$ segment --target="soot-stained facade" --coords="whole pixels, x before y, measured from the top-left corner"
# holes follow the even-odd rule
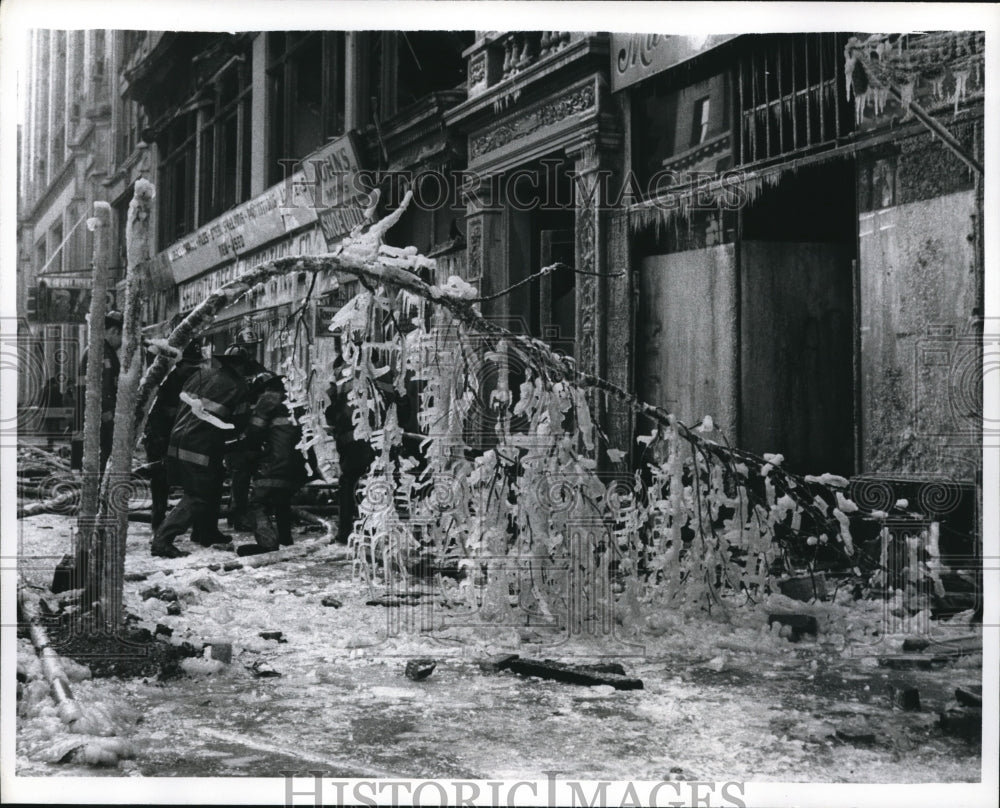
[[[832,472],[854,477],[872,507],[881,508],[907,496],[915,509],[973,529],[981,477],[983,237],[984,36],[976,32],[944,32],[908,36],[858,33],[724,37],[721,41],[676,37],[613,37],[612,82],[627,107],[629,164],[641,200],[629,207],[630,269],[638,293],[634,316],[636,391],[692,424],[708,413],[733,443],[755,452],[781,452],[789,469],[802,473]]]

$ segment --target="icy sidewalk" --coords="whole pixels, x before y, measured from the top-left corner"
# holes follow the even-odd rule
[[[280,776],[283,770],[327,769],[330,776],[532,778],[554,771],[559,777],[860,782],[964,782],[980,780],[979,746],[942,735],[936,721],[956,685],[980,682],[978,656],[932,670],[890,670],[878,666],[875,654],[899,648],[902,637],[877,637],[881,604],[805,604],[774,598],[768,606],[736,608],[730,625],[657,615],[619,643],[564,642],[540,629],[457,627],[421,632],[445,617],[439,608],[365,606],[370,592],[352,578],[341,549],[297,530],[295,546],[273,557],[236,558],[233,553],[197,549],[184,560],[154,559],[148,555],[149,528],[130,525],[125,606],[152,631],[163,625],[174,641],[230,643],[231,663],[194,659],[184,665],[189,674],[169,681],[86,679],[73,684],[78,699],[116,705],[132,722],[136,758],[106,770],[42,763],[54,726],[41,714],[18,720],[19,775]],[[646,683],[641,692],[583,687],[480,671],[477,658],[503,651],[539,658],[597,661],[606,654]],[[70,520],[46,515],[22,521],[22,555],[56,559],[65,553]],[[768,610],[789,606],[818,615],[820,638],[793,644],[766,629]],[[922,711],[893,710],[887,687],[893,682],[919,688]],[[402,675],[407,660],[417,655],[438,659],[437,670],[425,681],[413,682]],[[28,576],[47,584],[54,561],[38,560]],[[172,589],[177,601],[141,596],[154,588]],[[935,627],[942,634],[970,633],[969,625]],[[283,642],[258,636],[268,630],[281,631]],[[326,597],[343,605],[323,606]]]

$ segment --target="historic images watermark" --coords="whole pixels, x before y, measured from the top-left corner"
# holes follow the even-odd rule
[[[310,180],[302,170],[303,162],[283,159],[286,208],[309,208],[319,211],[334,209],[348,199],[369,199],[373,190],[379,189],[381,202],[390,209],[398,205],[407,191],[412,193],[412,207],[425,211],[446,211],[464,215],[470,202],[481,210],[509,209],[520,212],[572,209],[580,198],[597,210],[621,210],[640,202],[655,210],[735,210],[745,207],[749,202],[743,170],[709,171],[662,169],[645,178],[629,170],[623,176],[606,169],[584,172],[563,169],[563,161],[544,157],[533,167],[526,167],[501,175],[489,175],[467,169],[442,170],[438,169],[334,172],[318,160]]]
[[[498,806],[532,805],[553,808],[592,808],[598,806],[645,806],[651,808],[681,808],[688,805],[710,808],[745,808],[745,782],[735,781],[718,783],[692,780],[666,780],[659,782],[558,780],[554,773],[546,772],[546,780],[391,780],[357,780],[329,779],[329,769],[283,770],[279,772],[284,778],[284,805],[289,806],[300,804],[322,804],[389,805],[473,806],[479,804]],[[295,781],[310,778],[304,783]]]
[[[27,322],[20,318],[0,317],[0,370],[4,375],[4,384],[11,384],[10,390],[17,389],[17,404],[15,413],[6,412],[0,419],[0,448],[18,446],[19,438],[28,435],[44,441],[65,437],[71,427],[72,415],[71,395],[76,383],[77,369],[81,349],[79,345],[49,336],[43,328],[39,334],[32,334],[25,326]]]

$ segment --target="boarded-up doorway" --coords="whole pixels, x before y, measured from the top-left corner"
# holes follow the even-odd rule
[[[708,248],[646,257],[641,263],[637,318],[637,393],[642,400],[661,406],[689,425],[696,425],[709,414],[731,441],[736,439],[737,363],[737,302],[735,252],[732,243]],[[640,420],[638,426],[644,432],[654,425]]]
[[[852,293],[852,271],[850,254],[845,244],[831,242],[743,241],[741,259],[741,436],[741,447],[757,453],[779,452],[786,457],[786,467],[795,472],[816,474],[827,472],[850,475],[854,467]]]

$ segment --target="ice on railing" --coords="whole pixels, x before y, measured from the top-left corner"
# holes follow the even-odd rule
[[[433,298],[438,299],[445,296],[458,299],[474,299],[478,293],[475,287],[460,277],[452,275],[448,279],[446,283],[432,286],[430,291]]]
[[[849,487],[849,481],[845,478],[841,476],[827,473],[817,476],[807,474],[804,478],[805,481],[811,483],[818,483],[828,487],[845,488]]]

